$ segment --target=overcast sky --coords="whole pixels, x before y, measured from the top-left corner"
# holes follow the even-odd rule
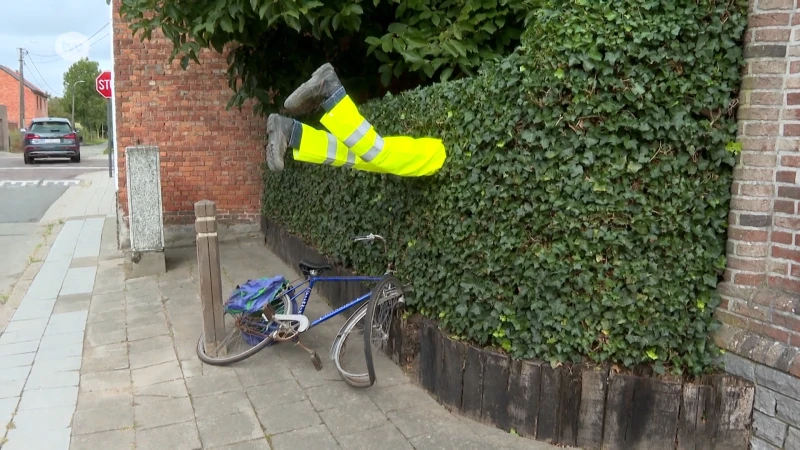
[[[0,0],[3,4],[0,20],[0,64],[18,71],[19,67],[19,48],[23,47],[30,53],[25,56],[24,76],[27,80],[54,96],[62,96],[64,89],[62,76],[72,63],[85,56],[99,64],[101,70],[111,70],[111,40],[110,7],[105,0]]]

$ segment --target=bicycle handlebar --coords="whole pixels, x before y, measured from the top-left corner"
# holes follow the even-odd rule
[[[363,236],[358,236],[354,238],[353,237],[354,242],[363,241],[375,241],[373,240],[378,239],[384,242],[386,242],[384,238],[382,236],[371,233],[369,235]]]

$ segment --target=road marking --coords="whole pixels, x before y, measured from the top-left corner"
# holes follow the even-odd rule
[[[32,167],[0,167],[0,171],[9,170],[100,170],[105,169],[107,170],[108,166],[61,166],[53,167],[41,166],[37,165]]]
[[[0,187],[24,187],[47,186],[55,185],[62,186],[66,186],[79,185],[81,180],[69,179],[67,180],[0,180]]]

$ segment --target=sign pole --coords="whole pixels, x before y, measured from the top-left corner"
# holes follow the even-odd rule
[[[112,104],[111,100],[112,96],[111,79],[111,71],[103,71],[96,77],[96,91],[107,100],[107,130],[106,134],[108,140],[107,147],[109,158],[109,177],[113,177],[113,137],[112,126],[113,122],[112,111]]]
[[[112,178],[113,176],[113,151],[112,110],[112,106],[111,99],[106,99],[107,107],[107,128],[106,133],[108,141],[107,144],[108,157],[109,169],[109,177]]]

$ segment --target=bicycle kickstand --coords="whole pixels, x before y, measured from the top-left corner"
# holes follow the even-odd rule
[[[322,370],[322,364],[320,359],[316,352],[302,344],[298,338],[295,344],[299,346],[309,353],[311,361],[317,371]]]

